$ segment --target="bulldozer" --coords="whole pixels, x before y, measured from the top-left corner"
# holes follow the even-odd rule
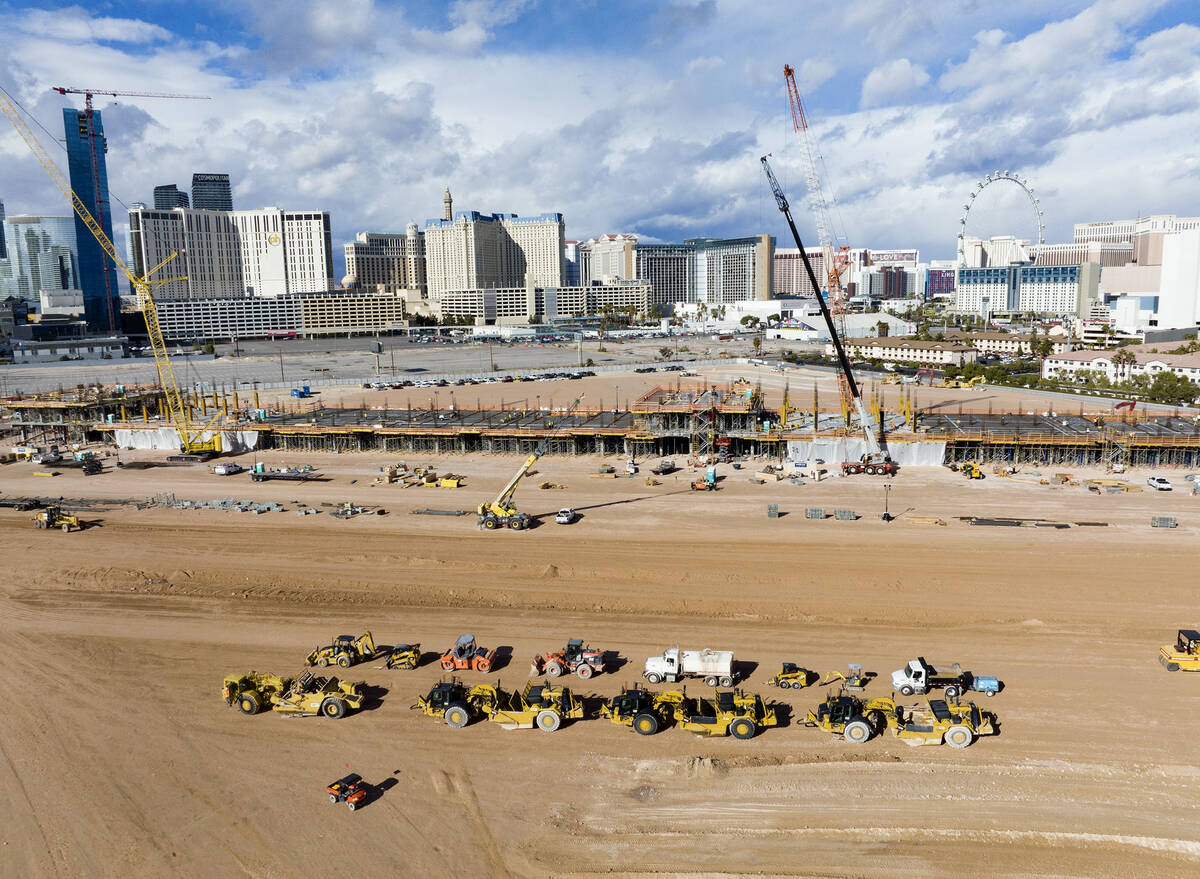
[[[40,530],[59,528],[65,533],[75,530],[82,530],[82,523],[77,516],[65,513],[60,505],[51,505],[38,512],[33,518],[36,528]]]
[[[1174,645],[1167,644],[1160,647],[1160,661],[1168,671],[1200,671],[1200,631],[1184,629],[1178,631],[1176,641]]]
[[[783,662],[780,671],[769,680],[769,684],[784,689],[800,689],[812,685],[819,679],[819,675],[814,671],[801,667],[794,663]]]
[[[626,727],[641,735],[653,735],[673,720],[675,706],[687,699],[684,691],[653,692],[636,685],[631,688],[624,686],[619,694],[600,707],[599,716]]]
[[[408,670],[416,669],[420,662],[421,652],[419,644],[398,644],[393,647],[386,660],[386,668]]]
[[[455,678],[434,685],[427,696],[420,698],[413,707],[430,716],[443,718],[448,726],[462,728],[478,718],[495,722],[507,729],[529,729],[535,726],[544,731],[556,731],[565,719],[578,719],[583,717],[583,704],[569,689],[529,680],[522,691],[507,691],[497,686],[485,684],[469,687]]]
[[[974,703],[960,703],[939,699],[929,699],[926,705],[898,706],[894,714],[888,718],[888,725],[894,736],[911,746],[938,745],[944,743],[956,749],[967,748],[979,736],[992,734],[996,731],[994,714],[980,710]]]
[[[558,677],[567,672],[572,672],[584,680],[590,679],[593,675],[605,671],[604,652],[584,645],[582,639],[571,638],[563,649],[535,655],[531,661],[530,675],[534,677],[545,674],[551,677]]]
[[[475,635],[463,634],[456,640],[455,644],[445,651],[439,661],[444,671],[453,671],[472,670],[486,673],[490,672],[495,652],[476,645]]]
[[[754,737],[760,729],[777,725],[776,713],[757,694],[747,694],[739,690],[715,691],[711,697],[686,698],[674,706],[674,719],[679,728],[703,737],[717,737],[731,735],[739,739],[749,739]]]
[[[808,712],[804,725],[811,728],[818,728],[835,735],[839,735],[850,744],[862,744],[888,728],[889,717],[895,717],[896,707],[894,700],[887,698],[880,698],[865,700],[841,691],[837,696],[830,695],[814,709]]]
[[[306,666],[325,667],[333,663],[342,668],[347,668],[354,664],[373,658],[378,652],[371,632],[367,631],[360,636],[342,635],[335,636],[332,644],[317,648],[309,654],[305,661]]]

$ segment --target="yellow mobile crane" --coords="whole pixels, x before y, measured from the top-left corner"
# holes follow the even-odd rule
[[[148,278],[177,256],[175,251],[141,278],[136,277],[124,262],[99,223],[82,201],[5,95],[0,92],[0,113],[6,116],[60,191],[67,197],[75,212],[89,229],[107,255],[126,276],[136,292],[138,303],[144,314],[161,386],[166,398],[169,422],[179,431],[181,453],[191,459],[205,459],[221,453],[220,433],[214,433],[207,439],[203,438],[217,416],[201,427],[192,428],[189,410],[182,397],[167,351],[151,290],[151,284],[161,284],[186,278],[161,279],[151,282]]]
[[[501,491],[492,501],[482,503],[477,510],[479,517],[478,526],[490,530],[506,527],[515,530],[523,530],[529,526],[529,515],[519,511],[513,503],[512,498],[518,484],[533,465],[547,450],[548,437],[540,443]],[[582,394],[570,406],[563,416],[570,416],[583,399]]]

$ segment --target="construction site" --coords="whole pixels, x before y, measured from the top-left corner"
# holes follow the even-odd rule
[[[1189,542],[1200,534],[1196,465],[1200,442],[1195,413],[980,386],[889,386],[854,372],[841,341],[839,256],[822,234],[827,279],[817,280],[767,156],[761,164],[808,274],[837,352],[836,371],[731,361],[668,379],[647,366],[567,379],[509,376],[479,389],[445,379],[410,390],[363,386],[197,393],[177,380],[147,277],[137,277],[4,98],[3,109],[138,296],[157,367],[157,387],[96,386],[0,400],[9,450],[0,459],[0,534],[12,563],[0,569],[0,637],[22,671],[0,717],[0,862],[11,876],[298,876],[352,870],[356,876],[801,876],[956,877],[969,870],[999,877],[1192,877],[1200,867],[1199,755],[1187,732],[1200,658]],[[791,68],[784,68],[798,133],[802,117]]]

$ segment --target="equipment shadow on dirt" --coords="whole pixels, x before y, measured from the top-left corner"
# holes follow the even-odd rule
[[[789,727],[792,723],[794,715],[798,716],[793,706],[785,702],[773,701],[771,705],[775,712],[778,726],[782,728]]]
[[[749,660],[735,660],[732,664],[731,668],[737,682],[744,682],[756,671],[760,664],[755,661]]]
[[[501,671],[509,665],[512,659],[513,649],[511,646],[499,646],[494,650],[491,667],[491,671],[496,672]]]
[[[422,651],[418,659],[417,668],[421,668],[429,664],[435,663],[440,659],[442,654],[436,651]]]
[[[377,784],[366,784],[366,797],[356,804],[356,810],[360,810],[381,799],[385,792],[395,787],[399,784],[398,780],[394,777],[389,777]]]
[[[364,698],[362,706],[360,710],[364,712],[375,710],[381,706],[383,702],[383,697],[387,695],[389,691],[388,688],[369,684],[362,684],[362,690]]]
[[[630,660],[620,655],[619,651],[604,651],[603,656],[604,668],[606,673],[611,674],[616,672],[628,664]]]
[[[687,494],[692,490],[688,489],[666,492],[660,494],[635,497],[579,507],[575,507],[576,512],[581,514],[582,510],[592,510],[617,505],[634,503],[640,501],[649,500],[679,494]],[[540,514],[546,516],[551,516],[555,515],[557,511],[550,513]]]

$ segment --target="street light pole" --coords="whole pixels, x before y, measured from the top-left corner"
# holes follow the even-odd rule
[[[888,503],[891,487],[892,487],[890,483],[884,483],[883,486],[885,498],[885,507],[884,512],[881,518],[883,521],[888,522],[892,521],[894,517],[889,513]]]

